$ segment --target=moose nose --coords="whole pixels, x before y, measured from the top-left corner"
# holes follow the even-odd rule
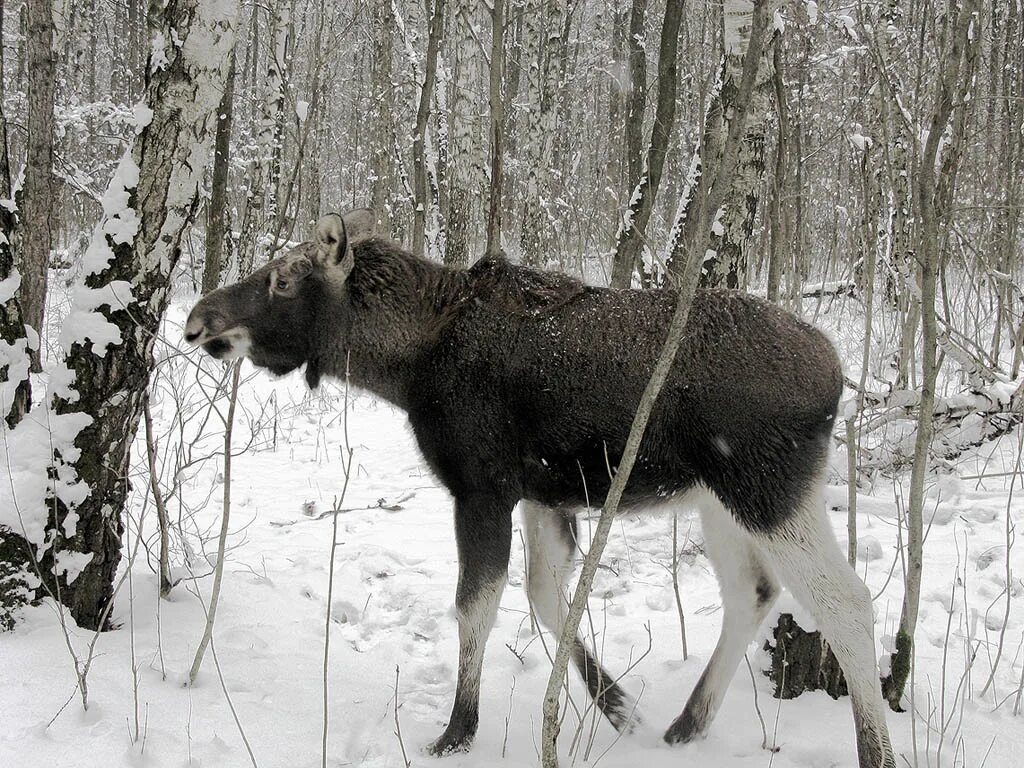
[[[186,324],[184,335],[185,340],[189,343],[194,345],[199,343],[205,332],[205,325],[202,319],[194,316],[190,316]]]

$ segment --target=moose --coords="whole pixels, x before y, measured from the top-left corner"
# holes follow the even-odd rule
[[[507,578],[514,508],[521,502],[527,549],[527,593],[537,618],[559,634],[567,612],[566,592],[577,534],[576,512],[603,502],[622,454],[634,415],[664,340],[677,298],[672,289],[620,290],[588,286],[569,276],[514,265],[501,257],[485,257],[468,269],[447,267],[413,255],[374,231],[374,213],[358,210],[319,219],[313,240],[299,245],[237,283],[211,292],[197,303],[186,322],[185,340],[224,361],[241,356],[279,376],[301,368],[311,389],[325,376],[348,380],[406,410],[419,449],[452,496],[459,568],[455,598],[460,646],[456,690],[448,726],[429,749],[435,756],[469,748],[478,727],[479,692],[484,650]],[[839,660],[851,695],[860,768],[895,768],[879,686],[870,593],[843,557],[822,502],[827,452],[843,382],[837,353],[823,334],[783,309],[739,291],[709,290],[696,293],[682,346],[652,413],[621,508],[654,509],[690,504],[698,508],[707,551],[720,583],[724,618],[718,643],[682,712],[663,735],[670,744],[690,741],[705,734],[747,647],[783,585],[811,612]],[[592,697],[614,728],[630,731],[636,704],[578,636],[571,656]]]

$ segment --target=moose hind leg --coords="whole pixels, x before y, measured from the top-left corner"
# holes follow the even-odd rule
[[[568,582],[573,571],[572,554],[576,539],[576,519],[532,502],[523,502],[523,509],[527,547],[527,593],[535,614],[541,623],[555,634],[556,641],[562,630],[568,610]],[[618,731],[629,731],[638,719],[635,712],[635,701],[625,693],[587,648],[582,639],[577,636],[574,642],[572,659],[597,706]]]
[[[460,647],[456,694],[449,722],[443,734],[427,748],[429,752],[438,756],[457,751],[468,750],[476,733],[479,720],[479,699],[481,672],[486,641],[493,626],[506,580],[511,540],[511,506],[486,498],[472,498],[467,501],[456,500],[455,522],[459,561],[459,574],[456,597]]]
[[[757,535],[781,581],[815,619],[843,669],[852,702],[860,768],[895,768],[881,696],[873,632],[873,617],[870,592],[850,566],[838,544],[826,513],[819,486],[809,493],[791,519],[769,532]]]
[[[716,648],[682,712],[669,727],[664,737],[668,743],[688,742],[705,734],[721,704],[738,665],[761,623],[774,602],[778,592],[777,582],[750,535],[733,521],[731,514],[714,498],[701,502],[701,518],[706,552],[713,566],[720,585],[723,607],[722,628]]]

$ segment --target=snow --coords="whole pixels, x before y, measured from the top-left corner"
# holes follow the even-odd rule
[[[16,267],[15,269],[13,266],[8,277],[0,281],[0,304],[4,304],[14,297],[17,292],[21,282],[21,277]]]
[[[778,8],[774,11],[773,18],[773,30],[781,34],[785,32],[785,19],[781,10]]]
[[[110,244],[123,244],[132,242],[140,227],[140,220],[135,210],[130,205],[132,191],[139,183],[139,170],[129,148],[124,154],[101,201],[104,214],[100,224],[94,232],[89,246],[83,258],[83,277],[104,272],[113,256],[113,251]]]
[[[863,152],[869,149],[873,146],[873,140],[869,137],[862,134],[863,127],[859,124],[855,124],[849,138],[854,147],[859,151]]]
[[[309,102],[300,100],[296,102],[295,110],[297,118],[300,122],[304,122],[308,119]]]
[[[0,484],[0,525],[20,533],[23,537],[46,550],[51,543],[45,540],[44,531],[47,514],[47,499],[51,492],[64,500],[78,500],[88,491],[81,483],[65,482],[65,478],[51,479],[43,469],[52,466],[51,447],[70,463],[80,455],[80,449],[74,446],[74,440],[81,429],[90,424],[93,418],[84,414],[57,414],[47,407],[37,406],[12,430],[0,426],[1,449],[0,468],[4,470]]]
[[[163,33],[159,31],[155,33],[151,42],[150,59],[150,65],[153,73],[167,68],[170,64],[166,54],[166,48],[167,44]]]
[[[457,671],[458,630],[452,605],[458,571],[450,500],[415,448],[404,414],[366,394],[352,393],[345,424],[342,388],[332,383],[308,394],[298,374],[276,381],[245,366],[235,445],[253,446],[233,459],[231,531],[214,645],[228,695],[261,766],[320,766],[323,642],[330,631],[328,765],[402,766],[402,743],[415,766],[435,764],[420,749],[441,732],[450,710]],[[143,548],[114,607],[115,630],[99,636],[89,677],[90,707],[83,712],[58,612],[51,600],[27,610],[17,631],[1,635],[0,765],[9,768],[112,766],[250,766],[210,652],[195,687],[181,685],[202,632],[210,585],[210,532],[219,524],[223,475],[218,431],[194,449],[212,458],[178,472],[173,465],[177,412],[192,425],[202,413],[197,382],[221,375],[218,363],[195,356],[164,362],[152,402],[166,483],[181,482],[170,510],[186,532],[173,549],[175,573],[183,579],[163,601]],[[595,741],[588,766],[663,768],[702,764],[719,768],[851,768],[857,764],[849,701],[812,693],[782,702],[771,698],[760,641],[769,635],[774,613],[747,650],[754,680],[741,664],[707,739],[681,748],[664,745],[659,735],[679,712],[715,647],[722,614],[717,584],[700,549],[700,524],[692,510],[680,509],[679,534],[684,552],[679,577],[691,656],[683,662],[671,580],[672,515],[626,513],[616,523],[591,601],[592,628],[607,667],[619,673],[646,650],[649,624],[652,650],[623,679],[646,721],[635,735],[618,737],[604,721],[585,719],[581,738]],[[915,726],[919,750],[935,757],[936,733],[924,744],[929,700],[962,709],[963,765],[988,768],[1015,766],[1024,735],[1011,701],[995,708],[1018,685],[1022,661],[1016,650],[1024,627],[1024,589],[1016,572],[1006,584],[1005,513],[1020,521],[1024,502],[998,474],[1016,454],[1017,435],[1010,435],[976,457],[993,479],[932,485],[928,505],[940,509],[928,533],[916,677],[919,714],[887,714],[899,765],[913,760]],[[437,766],[536,766],[551,638],[532,630],[524,590],[525,567],[517,512],[508,584],[487,649],[481,693],[481,728],[471,751],[437,761]],[[83,416],[60,417],[39,408],[0,445],[0,524],[13,524],[13,487],[33,541],[41,543],[50,435],[70,462]],[[897,487],[883,479],[858,497],[861,555],[856,566],[874,598],[878,652],[890,647],[903,596],[896,553]],[[147,543],[155,531],[141,440],[135,444],[129,531],[141,530]],[[330,627],[326,619],[332,515],[319,519],[311,511],[329,511],[345,485],[340,455],[347,431],[355,453],[353,474],[340,506]],[[825,498],[837,536],[845,550],[846,486],[835,479]],[[981,695],[1009,600],[1006,645],[994,690]],[[777,716],[779,753],[764,752],[752,700],[755,689],[771,738]],[[69,643],[83,658],[94,635],[68,621]],[[962,703],[956,690],[973,642],[981,645]],[[860,340],[850,322],[838,343],[847,361],[855,360]],[[566,757],[578,723],[570,712],[560,741],[564,765],[584,763]],[[810,617],[785,593],[778,604],[810,629]],[[175,338],[188,307],[177,303],[164,337]],[[139,739],[134,743],[133,666],[137,669]],[[595,520],[585,515],[579,523],[584,548]],[[587,694],[574,676],[573,699],[584,708]],[[87,491],[73,483],[57,490],[64,499]],[[395,668],[402,741],[395,736]],[[842,476],[845,456],[833,456],[833,476]],[[61,567],[81,565],[61,555]],[[949,756],[957,742],[947,733]]]
[[[147,106],[144,102],[140,102],[134,106],[133,115],[135,126],[135,134],[140,135],[145,128],[149,126],[152,122],[154,114],[152,109]]]
[[[818,4],[813,0],[805,0],[805,8],[809,22],[812,26],[817,24],[818,16]]]

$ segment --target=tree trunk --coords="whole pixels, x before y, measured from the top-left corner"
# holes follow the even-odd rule
[[[684,268],[680,258],[693,253],[697,242],[702,240],[732,190],[721,186],[727,178],[729,185],[734,184],[735,170],[741,163],[740,142],[746,134],[748,119],[760,122],[764,117],[748,111],[749,104],[739,102],[740,98],[750,98],[762,109],[767,109],[767,103],[757,92],[764,81],[761,61],[751,63],[749,53],[745,53],[752,27],[758,25],[761,14],[767,14],[770,19],[779,0],[729,0],[722,11],[726,26],[726,49],[722,59],[719,78],[710,97],[700,145],[695,151],[688,179],[674,219],[664,265],[669,274]],[[720,170],[727,165],[728,173]],[[735,147],[737,152],[726,151]]]
[[[129,449],[139,425],[144,394],[153,365],[153,345],[170,296],[171,278],[181,253],[181,240],[195,219],[203,166],[195,160],[208,156],[231,57],[238,3],[174,0],[151,14],[151,38],[166,40],[165,46],[151,51],[137,137],[110,184],[108,199],[126,201],[118,210],[108,209],[85,259],[83,281],[60,336],[65,355],[64,369],[53,372],[54,418],[78,429],[74,444],[80,455],[55,450],[52,471],[56,487],[49,522],[53,546],[40,557],[49,592],[58,596],[81,627],[95,629],[104,627],[113,594],[113,580],[120,558],[123,510],[128,493]],[[78,576],[55,575],[54,560],[63,568],[68,563],[82,568]],[[156,55],[166,60],[163,67],[151,66]],[[204,42],[189,44],[194,36]]]
[[[679,31],[684,9],[684,0],[667,0],[659,50],[658,91],[656,110],[650,143],[644,167],[632,193],[627,211],[618,231],[610,284],[614,288],[626,288],[630,286],[660,183],[675,117],[676,97],[678,83],[677,56]]]
[[[527,78],[529,109],[526,119],[525,141],[521,147],[526,176],[522,226],[520,237],[523,263],[529,266],[541,266],[545,261],[542,249],[548,239],[548,206],[552,185],[555,136],[558,128],[559,101],[556,97],[558,81],[557,51],[560,50],[565,8],[565,0],[528,0],[524,8],[524,68]]]
[[[792,699],[808,691],[823,690],[834,699],[848,694],[846,682],[838,660],[818,631],[806,632],[794,620],[792,614],[784,613],[779,615],[778,622],[773,631],[774,644],[766,641],[764,650],[771,656],[771,668],[765,673],[775,685],[773,696],[780,699]]]
[[[472,212],[486,184],[484,171],[483,150],[479,132],[479,98],[481,75],[478,64],[481,55],[472,24],[478,4],[475,0],[457,0],[452,20],[454,31],[454,73],[449,124],[448,151],[450,159],[447,210],[447,233],[444,256],[445,263],[455,266],[467,266],[470,259],[470,233],[472,229]]]
[[[54,139],[55,60],[53,45],[54,28],[52,14],[52,0],[27,0],[28,26],[27,34],[28,80],[27,141],[25,176],[21,209],[23,237],[18,257],[22,282],[19,297],[25,322],[39,334],[43,335],[49,256],[52,245],[54,190],[52,182]],[[32,371],[41,371],[41,349],[31,351]]]
[[[14,429],[28,410],[31,397],[28,374],[30,363],[21,311],[17,296],[20,277],[14,265],[15,216],[11,206],[0,204],[0,416],[3,420],[0,430]],[[16,611],[32,598],[31,561],[24,537],[5,526],[0,524],[0,632],[12,629],[15,623]],[[7,123],[3,108],[3,51],[0,49],[0,200],[12,200],[7,137]],[[0,0],[0,29],[3,29],[4,1]]]
[[[0,200],[12,202],[0,205],[0,416],[12,430],[27,411],[31,400],[28,348],[21,307],[17,299],[21,277],[14,265],[14,246],[17,221],[15,213],[11,185],[6,114],[4,110],[3,95],[4,57],[0,48]],[[4,20],[4,1],[0,0],[0,30]]]
[[[394,33],[394,14],[390,0],[377,0],[374,6],[370,90],[370,124],[373,128],[369,139],[370,169],[371,176],[370,191],[370,207],[383,221],[388,222],[387,231],[392,234],[397,229],[395,221],[399,211],[392,210],[391,191],[396,183],[392,169],[391,142],[395,128],[394,123],[393,45]]]
[[[778,40],[773,52],[775,96],[778,125],[775,164],[772,182],[770,207],[767,225],[770,229],[769,254],[766,294],[768,301],[778,302],[788,233],[787,223],[790,206],[784,203],[784,198],[788,189],[789,169],[789,148],[790,130],[787,95],[785,87],[784,45],[782,39]]]
[[[490,169],[488,204],[486,255],[493,256],[501,252],[502,197],[504,177],[503,163],[505,110],[502,95],[503,66],[505,51],[504,35],[505,13],[505,0],[494,0],[491,12],[491,56],[489,66]]]
[[[431,191],[429,185],[426,152],[427,128],[431,111],[431,104],[437,70],[438,51],[443,30],[445,0],[433,0],[431,10],[423,80],[419,98],[412,141],[412,147],[414,178],[414,209],[412,251],[415,255],[423,256],[425,252],[425,245],[427,212],[431,199]]]
[[[923,332],[920,412],[907,510],[907,550],[904,600],[889,675],[883,682],[883,692],[893,710],[901,711],[901,700],[914,658],[914,637],[918,615],[923,564],[923,515],[925,478],[928,470],[937,374],[936,270],[940,259],[939,244],[940,229],[949,222],[939,220],[937,208],[937,190],[941,184],[935,162],[955,105],[963,109],[970,82],[970,63],[975,56],[981,35],[977,29],[971,34],[978,0],[965,0],[962,6],[953,11],[949,20],[950,40],[948,49],[943,50],[943,70],[938,80],[938,93],[914,186],[915,197],[921,220],[921,230],[917,254],[920,273],[920,312]]]
[[[627,188],[634,189],[640,182],[643,169],[643,148],[644,122],[647,94],[647,68],[645,32],[645,16],[647,0],[632,0],[627,44],[629,63],[629,76],[626,89],[628,107],[625,126],[625,146],[627,174]]]
[[[769,105],[773,82],[771,46],[766,46],[752,97],[746,134],[741,145],[733,185],[724,204],[716,213],[711,242],[702,274],[703,287],[726,287],[735,289],[746,285],[746,243],[752,232],[757,211],[760,186],[765,170],[764,151],[766,129],[770,114]],[[731,108],[740,79],[742,60],[736,56],[727,54],[721,96],[727,115]],[[742,16],[734,16],[726,12],[723,16],[727,37],[741,32],[729,29],[742,23]]]
[[[230,234],[231,216],[227,194],[230,163],[230,143],[233,119],[234,86],[236,75],[235,53],[233,48],[223,96],[218,108],[209,210],[206,233],[204,269],[202,279],[202,291],[204,295],[216,289],[220,283],[230,251]]]
[[[289,44],[290,20],[290,0],[277,0],[274,10],[274,45],[268,54],[256,155],[250,166],[247,192],[238,241],[239,276],[247,275],[260,263],[269,249],[261,241],[266,235],[267,226],[276,207],[276,186],[273,167],[277,151],[279,123],[284,101],[284,85],[283,72]]]

